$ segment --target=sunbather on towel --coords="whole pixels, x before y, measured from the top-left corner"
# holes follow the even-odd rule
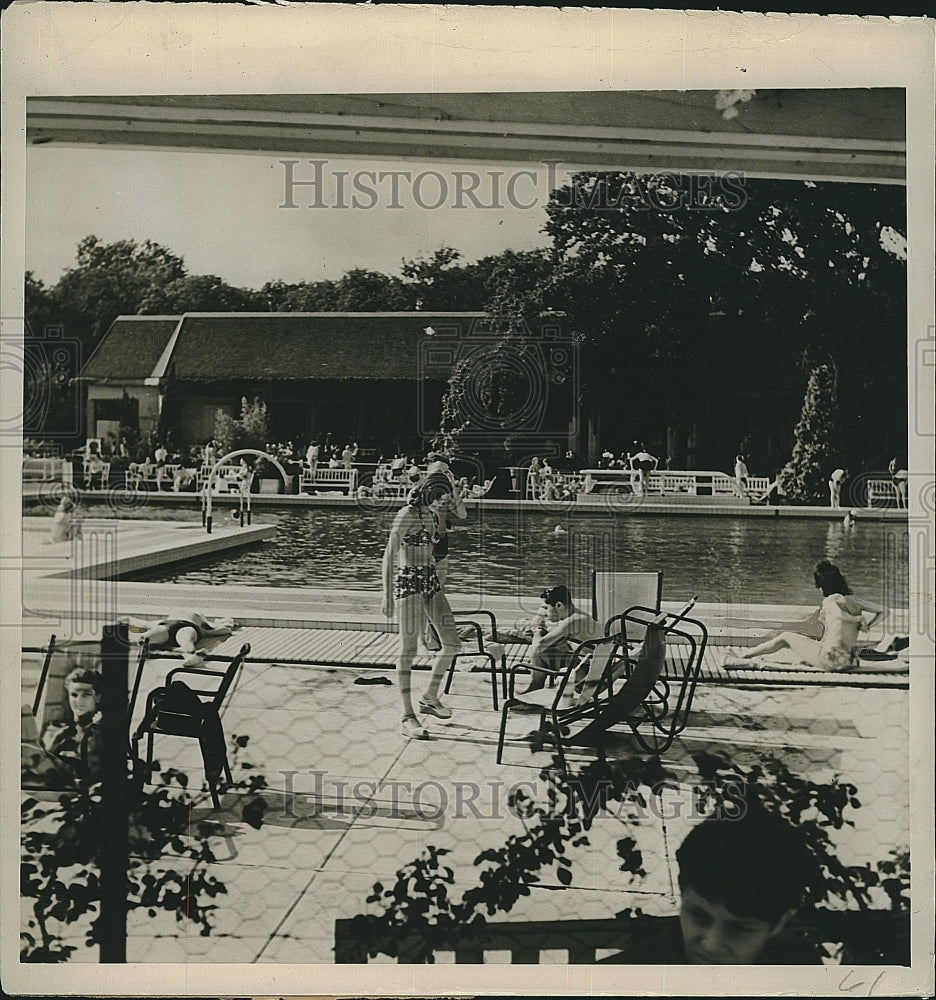
[[[884,612],[881,608],[854,597],[838,567],[823,559],[814,570],[815,585],[822,590],[824,597],[819,610],[819,620],[824,628],[821,639],[814,639],[795,632],[785,631],[747,650],[738,657],[726,658],[724,665],[727,669],[749,667],[771,670],[791,670],[790,661],[776,662],[763,658],[785,649],[791,649],[796,659],[795,669],[834,671],[856,669],[860,664],[854,651],[860,630],[871,628]]]
[[[211,623],[198,613],[187,613],[168,617],[145,629],[141,635],[139,641],[149,640],[150,648],[178,648],[185,654],[184,663],[188,665],[196,664],[203,659],[207,651],[205,647],[227,638],[232,634],[236,623],[230,618]]]

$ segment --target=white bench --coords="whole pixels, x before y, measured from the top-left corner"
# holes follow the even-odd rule
[[[154,466],[145,471],[141,464],[131,462],[126,475],[126,482],[128,487],[132,489],[139,489],[142,484],[147,483],[156,484],[158,489],[165,482],[172,484],[176,474],[183,466],[179,464],[168,464],[159,469]]]
[[[874,500],[884,500],[889,507],[891,501],[899,506],[899,499],[895,485],[891,480],[879,479],[868,479],[866,489],[866,506],[870,508],[874,506]]]
[[[331,468],[319,466],[313,474],[310,468],[304,467],[300,479],[300,492],[307,493],[322,490],[331,490],[338,489],[346,491],[348,496],[353,496],[357,490],[358,482],[358,469]]]
[[[47,482],[60,480],[66,483],[72,483],[72,464],[59,458],[43,458],[27,457],[23,459],[22,474],[23,481],[38,481]]]
[[[583,475],[575,473],[552,472],[541,476],[536,480],[528,476],[526,486],[526,500],[543,500],[551,485],[557,493],[561,493],[563,486],[574,493],[587,492],[587,481]],[[538,484],[538,491],[534,488]]]
[[[668,495],[683,493],[691,495],[736,495],[736,484],[734,478],[722,472],[697,470],[656,470],[646,474],[646,490],[647,494]],[[585,493],[597,492],[600,487],[620,489],[636,493],[640,491],[640,474],[638,470],[622,469],[587,469],[582,472]]]
[[[639,471],[626,469],[589,469],[582,472],[584,493],[597,492],[599,487],[611,487],[617,489],[623,488],[627,491],[636,492],[639,486]]]

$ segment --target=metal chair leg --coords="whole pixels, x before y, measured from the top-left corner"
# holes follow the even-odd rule
[[[496,761],[498,765],[502,764],[507,718],[511,705],[510,701],[506,701],[503,706],[499,734]]]
[[[499,706],[498,700],[497,683],[497,675],[496,660],[491,653],[484,654],[490,665],[490,671],[492,699],[494,711],[497,711]]]

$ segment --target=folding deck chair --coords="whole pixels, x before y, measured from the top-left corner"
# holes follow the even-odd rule
[[[502,763],[507,721],[510,709],[521,705],[540,708],[540,729],[544,741],[554,744],[563,770],[568,771],[565,749],[570,746],[595,746],[603,756],[606,731],[621,723],[627,723],[641,748],[656,755],[666,751],[686,726],[708,636],[703,623],[666,613],[658,614],[651,608],[632,608],[607,622],[608,637],[584,642],[575,648],[565,669],[559,672],[536,667],[555,676],[556,686],[516,695],[513,688],[518,667],[511,671],[508,698],[503,707],[496,762]],[[583,722],[588,724],[572,734],[570,725]],[[635,645],[633,636],[640,634],[641,644]]]
[[[595,571],[592,575],[592,616],[598,622],[606,626],[605,631],[610,620],[622,612],[634,607],[649,608],[659,612],[662,595],[662,571],[642,572],[617,572]],[[633,622],[631,640],[643,639],[643,631]]]
[[[73,669],[80,667],[101,673],[101,639],[80,639],[62,640],[52,633],[47,644],[41,647],[23,647],[23,653],[38,653],[44,656],[31,709],[24,705],[21,714],[21,740],[23,765],[22,788],[33,790],[73,787],[74,775],[42,747],[42,737],[48,727],[69,720],[68,699],[64,683],[67,676]]]

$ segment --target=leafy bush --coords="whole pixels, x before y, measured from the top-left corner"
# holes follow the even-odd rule
[[[84,926],[86,946],[100,945],[101,888],[98,863],[101,853],[109,848],[113,835],[105,829],[100,784],[82,785],[58,795],[53,803],[28,796],[21,805],[21,895],[30,908],[21,935],[21,962],[50,963],[67,961],[78,947],[65,941],[70,925]],[[192,823],[188,775],[173,768],[159,772],[160,783],[150,790],[140,790],[130,806],[127,887],[127,910],[145,910],[149,918],[171,913],[177,923],[197,926],[202,937],[211,935],[218,897],[228,893],[225,885],[209,872],[208,865],[216,859],[208,842],[217,828],[212,822]],[[261,794],[267,783],[261,775],[236,780],[233,787],[246,794],[242,818],[257,827],[267,806]],[[249,738],[236,736],[232,740],[232,768]]]
[[[219,451],[219,457],[242,448],[251,448],[263,451],[270,437],[270,419],[267,404],[257,397],[251,402],[244,396],[241,401],[241,413],[239,418],[235,418],[219,408],[216,413],[214,435]]]
[[[510,807],[523,823],[523,833],[511,835],[502,847],[483,850],[473,861],[478,873],[476,882],[457,896],[455,871],[443,862],[449,849],[429,844],[419,857],[398,871],[393,886],[376,883],[366,901],[371,911],[353,917],[351,932],[367,945],[371,957],[381,953],[415,962],[434,962],[434,952],[483,935],[486,919],[499,912],[506,913],[551,869],[562,885],[573,884],[575,851],[591,846],[588,834],[595,819],[607,809],[630,825],[631,806],[638,816],[651,797],[677,785],[677,776],[653,759],[591,763],[571,780],[554,766],[539,772],[547,787],[545,803],[538,802],[522,789],[511,796]],[[837,778],[821,784],[791,773],[783,762],[766,753],[756,765],[740,766],[723,755],[694,753],[700,779],[691,785],[700,815],[737,807],[739,787],[798,828],[816,863],[816,881],[808,887],[807,905],[866,910],[886,900],[893,911],[909,909],[909,855],[895,850],[890,858],[870,866],[849,866],[838,860],[828,831],[852,824],[847,811],[860,808],[856,787]],[[646,874],[636,839],[628,833],[617,841],[619,868],[637,884]],[[639,908],[626,908],[618,917],[640,918]],[[877,941],[878,952],[887,944]]]

